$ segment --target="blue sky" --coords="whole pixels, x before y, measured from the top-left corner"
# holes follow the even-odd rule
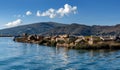
[[[3,28],[11,27],[19,25],[23,25],[32,23],[37,22],[46,22],[50,21],[64,23],[68,24],[72,23],[76,23],[90,25],[111,25],[120,24],[120,0],[0,0],[0,10],[0,26],[1,30]]]

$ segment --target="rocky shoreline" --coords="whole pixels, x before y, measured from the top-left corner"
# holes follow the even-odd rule
[[[64,47],[72,49],[120,49],[120,37],[118,36],[75,36],[65,35],[51,36],[43,37],[45,36],[33,35],[22,34],[24,35],[20,37],[16,37],[15,36],[14,41],[19,42],[28,43],[32,43],[42,45],[51,46],[60,47]]]

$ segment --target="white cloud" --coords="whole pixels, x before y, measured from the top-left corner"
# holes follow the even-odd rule
[[[62,7],[57,9],[51,8],[45,11],[41,12],[38,10],[35,15],[38,17],[46,17],[53,18],[60,17],[58,18],[62,17],[67,16],[71,14],[76,14],[77,12],[77,6],[72,6],[68,4],[66,4]],[[14,15],[14,17],[21,18],[26,17],[24,16],[29,16],[33,14],[31,11],[28,11],[24,14],[26,15]]]
[[[37,11],[36,16],[39,16],[37,17],[41,16],[40,11]]]
[[[32,15],[32,12],[31,11],[27,11],[26,14],[27,16]]]
[[[56,10],[56,9],[51,8],[46,11],[41,13],[38,11],[37,11],[36,15],[40,17],[41,16],[48,16],[50,18],[60,17],[64,17],[66,15],[72,14],[76,14],[77,8],[77,6],[72,6],[68,4],[65,4],[63,8],[60,8]]]
[[[21,19],[17,19],[17,20],[10,22],[9,21],[6,25],[5,23],[5,26],[10,27],[14,27],[19,25],[23,22],[22,21]]]
[[[48,16],[50,18],[54,18],[56,16],[55,9],[51,8],[46,11],[42,13],[39,12],[41,11],[37,11],[36,16],[40,17],[41,16]]]
[[[41,14],[41,16],[48,16],[50,18],[55,18],[56,16],[55,9],[51,8]]]
[[[76,6],[72,6],[74,7],[70,6],[72,5],[66,4],[65,3],[64,8],[60,8],[57,10],[57,14],[58,14],[62,17],[71,13],[76,14],[77,8]]]

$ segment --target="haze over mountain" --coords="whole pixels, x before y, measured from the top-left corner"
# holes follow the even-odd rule
[[[120,34],[120,24],[113,26],[101,26],[95,25],[91,26],[74,23],[70,24],[65,24],[53,22],[39,22],[41,23],[36,23],[32,24],[24,25],[11,28],[4,29],[0,30],[0,34],[3,35],[19,35],[24,33],[33,34],[48,35],[56,35],[63,34],[78,35],[82,35],[86,36],[93,35],[116,35]]]
[[[41,23],[36,23],[25,25],[14,27],[0,30],[0,34],[3,35],[19,35],[24,33],[33,34],[40,34],[44,32],[49,31],[51,29],[56,28],[54,27],[64,26],[65,24],[58,23],[52,22],[39,22]]]

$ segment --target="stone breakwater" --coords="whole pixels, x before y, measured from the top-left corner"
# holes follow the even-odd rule
[[[104,37],[100,36],[102,37],[98,36],[73,36],[65,35],[51,36],[43,37],[45,36],[31,35],[24,35],[21,37],[16,37],[15,36],[14,41],[18,42],[29,43],[34,43],[36,44],[49,46],[62,47],[77,49],[120,49],[120,37],[118,36],[102,36]]]

